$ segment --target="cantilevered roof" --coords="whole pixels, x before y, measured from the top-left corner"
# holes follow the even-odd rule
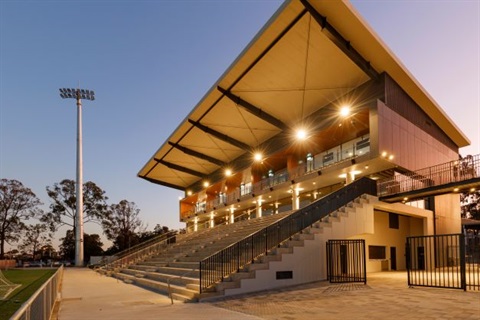
[[[282,135],[287,136],[307,117],[336,102],[347,93],[369,81],[375,81],[384,71],[394,79],[459,147],[467,146],[470,142],[357,13],[348,1],[321,1],[287,0],[252,41],[189,114],[140,171],[137,175],[152,182],[179,189],[184,189],[221,170],[236,160],[245,158],[257,148]]]

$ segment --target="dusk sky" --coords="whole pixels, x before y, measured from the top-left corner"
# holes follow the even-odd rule
[[[136,176],[138,172],[280,6],[282,1],[238,1],[86,0],[44,1],[0,0],[0,178],[17,179],[34,191],[44,204],[43,210],[48,210],[49,201],[45,188],[64,179],[75,179],[76,153],[76,105],[73,99],[60,99],[58,88],[79,87],[96,91],[96,100],[83,102],[83,143],[84,181],[93,181],[106,191],[110,203],[117,203],[123,199],[135,202],[141,210],[141,218],[152,230],[156,223],[174,229],[184,227],[179,221],[178,199],[182,192],[153,184]],[[471,146],[460,150],[462,155],[480,154],[480,1],[358,1],[352,4],[384,42],[471,141]],[[85,233],[101,233],[100,228],[86,223]]]

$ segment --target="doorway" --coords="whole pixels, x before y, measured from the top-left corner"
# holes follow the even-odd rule
[[[397,270],[397,266],[396,251],[396,247],[390,247],[390,270]]]

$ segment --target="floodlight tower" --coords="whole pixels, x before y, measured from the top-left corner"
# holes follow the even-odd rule
[[[60,96],[63,98],[71,98],[76,99],[77,103],[77,149],[76,172],[76,208],[75,231],[75,266],[80,267],[84,267],[84,254],[83,231],[83,172],[82,149],[82,107],[81,100],[84,99],[93,101],[95,99],[94,92],[90,90],[67,88],[60,88]]]

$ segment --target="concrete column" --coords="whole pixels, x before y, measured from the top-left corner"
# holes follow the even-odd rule
[[[347,185],[351,183],[355,180],[355,173],[351,172],[349,172],[348,174],[347,172],[346,179],[346,183]]]
[[[213,212],[211,212],[210,217],[210,219],[209,224],[210,228],[214,228],[215,224],[214,226],[214,217],[215,213]]]
[[[194,220],[194,232],[198,231],[198,217],[195,217]]]
[[[300,191],[296,188],[295,187],[292,191],[292,209],[294,210],[298,210],[299,208],[300,203],[299,199],[299,195]]]
[[[262,201],[260,198],[258,201],[257,199],[256,214],[256,218],[262,217]]]

